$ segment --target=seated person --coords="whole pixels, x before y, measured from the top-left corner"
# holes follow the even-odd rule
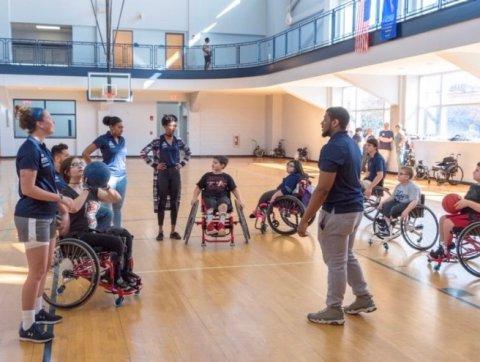
[[[287,176],[283,178],[282,182],[275,190],[271,190],[264,193],[260,198],[257,205],[257,209],[263,204],[271,203],[280,196],[293,194],[299,182],[303,179],[308,179],[308,175],[304,171],[301,162],[297,160],[287,162],[286,167]],[[250,218],[256,218],[255,211],[250,215]]]
[[[89,189],[87,185],[83,183],[83,172],[86,165],[84,161],[80,158],[74,157],[69,157],[62,162],[60,170],[61,175],[67,183],[67,186],[61,191],[62,195],[70,197],[74,200],[74,205],[73,209],[69,210],[69,226],[68,231],[65,230],[63,236],[75,238],[82,240],[92,247],[101,247],[102,251],[113,252],[112,257],[116,267],[115,274],[115,281],[116,285],[124,288],[128,288],[128,283],[136,283],[135,276],[132,272],[132,245],[133,237],[126,229],[112,228],[103,233],[96,231],[96,220],[95,215],[97,207],[91,205],[100,202],[113,203],[120,201],[121,196],[118,192],[109,187],[102,189]],[[125,238],[126,247],[124,244]]]
[[[445,256],[445,250],[454,248],[455,246],[452,240],[453,238],[452,231],[454,227],[463,228],[467,227],[471,223],[480,221],[480,162],[479,162],[473,173],[473,178],[476,182],[476,184],[471,185],[464,198],[458,201],[455,206],[455,207],[460,213],[452,215],[444,215],[439,219],[440,235],[440,244],[437,250],[432,250],[429,255],[436,260]]]
[[[201,191],[203,201],[206,209],[207,235],[217,234],[219,236],[226,236],[225,224],[227,212],[231,212],[232,208],[230,197],[230,191],[234,194],[241,207],[243,207],[237,187],[232,177],[223,172],[228,163],[228,158],[223,156],[215,156],[212,162],[212,172],[205,173],[196,185],[192,201],[192,205],[196,202]],[[219,211],[219,222],[216,228],[213,221],[215,209]]]
[[[392,218],[396,218],[400,216],[404,219],[408,218],[410,212],[417,206],[421,196],[421,189],[412,181],[413,175],[413,169],[410,167],[402,167],[398,175],[398,181],[400,182],[395,188],[392,196],[381,201],[378,208],[384,216],[385,223],[382,225],[380,224],[382,230],[380,230],[383,236],[390,236],[390,222]]]
[[[368,164],[368,175],[362,182],[362,186],[364,190],[364,193],[367,198],[371,196],[374,189],[377,186],[383,187],[384,179],[387,171],[385,161],[381,154],[378,151],[378,142],[375,138],[371,138],[366,141],[366,151],[369,157]]]

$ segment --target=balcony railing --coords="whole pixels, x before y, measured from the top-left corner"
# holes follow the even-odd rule
[[[212,69],[245,68],[269,64],[316,49],[329,46],[353,37],[355,33],[357,1],[350,1],[326,12],[322,12],[303,21],[278,34],[255,41],[220,45],[212,45]],[[0,38],[0,64],[48,66],[107,68],[104,44],[96,42],[82,42],[78,41],[64,42]],[[112,48],[113,57],[111,66],[114,68],[164,70],[203,70],[204,58],[201,45],[178,47],[169,47],[162,45],[135,44],[117,44]],[[462,3],[480,0],[399,0],[397,21],[400,22]],[[370,32],[381,28],[381,17],[383,0],[372,0]]]

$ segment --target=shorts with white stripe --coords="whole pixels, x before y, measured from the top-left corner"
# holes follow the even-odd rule
[[[45,219],[26,218],[24,217],[15,216],[14,220],[17,230],[19,241],[27,243],[32,242],[47,243],[56,236],[56,225],[55,218]]]

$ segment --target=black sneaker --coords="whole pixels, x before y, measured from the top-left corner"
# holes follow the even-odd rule
[[[444,249],[442,245],[441,245],[436,249],[438,250],[432,250],[429,255],[432,259],[439,259],[444,257],[445,255]]]
[[[170,235],[170,239],[179,240],[183,239],[182,238],[178,232],[172,232]]]
[[[35,343],[45,343],[51,341],[54,337],[53,333],[48,332],[43,330],[39,324],[35,323],[29,328],[26,332],[21,325],[19,331],[19,339],[22,341],[27,341]]]
[[[49,313],[43,309],[42,308],[35,316],[35,321],[37,324],[41,324],[48,325],[60,323],[62,321],[63,317]]]
[[[163,241],[164,237],[164,236],[163,232],[159,232],[156,238],[157,241]]]

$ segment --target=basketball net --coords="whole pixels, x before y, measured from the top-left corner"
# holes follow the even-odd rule
[[[107,91],[105,95],[106,99],[106,103],[109,104],[113,104],[114,102],[115,96],[116,94],[112,91],[108,92]]]

